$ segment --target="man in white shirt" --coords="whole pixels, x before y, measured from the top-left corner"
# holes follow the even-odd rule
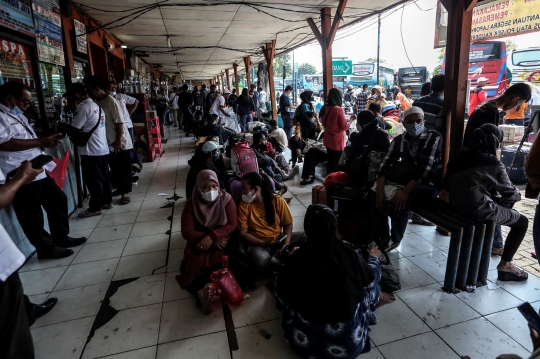
[[[272,144],[275,149],[279,152],[283,152],[288,146],[288,142],[286,133],[283,129],[278,127],[277,121],[271,120],[269,123],[270,127],[269,140]]]
[[[19,222],[30,243],[36,248],[38,259],[55,259],[62,258],[72,255],[73,251],[69,248],[83,244],[87,238],[69,238],[69,223],[67,197],[54,181],[43,172],[37,176],[32,183],[22,186],[13,200],[13,206]],[[58,134],[48,137],[37,138],[26,117],[22,114],[30,105],[31,95],[29,90],[24,84],[16,82],[8,82],[0,87],[0,168],[6,175],[18,168],[23,161],[32,159],[42,154],[42,148],[54,148],[62,143]],[[44,224],[43,209],[47,213],[50,232],[45,231]],[[52,161],[43,167],[50,171],[55,167]]]
[[[225,117],[229,117],[229,114],[225,111],[226,105],[226,100],[230,94],[230,91],[226,88],[224,88],[223,93],[223,95],[216,98],[211,107],[209,113],[217,115],[220,119],[220,124],[223,124],[225,121]]]
[[[104,87],[96,76],[85,76],[84,83],[89,91],[93,95],[96,100],[95,102],[102,108],[106,119],[105,123],[107,142],[109,147],[110,153],[109,161],[112,174],[111,179],[112,185],[117,189],[113,196],[117,194],[122,195],[121,202],[122,205],[130,203],[129,193],[132,191],[130,151],[133,147],[128,131],[123,118],[123,112],[119,103],[112,97],[106,93]]]
[[[109,147],[107,142],[105,124],[105,116],[102,109],[89,97],[88,91],[83,84],[78,83],[72,85],[74,95],[79,104],[75,113],[71,126],[81,132],[92,133],[86,145],[78,147],[79,153],[81,160],[82,173],[84,182],[90,193],[89,208],[85,211],[78,214],[79,218],[84,218],[103,214],[102,210],[112,208],[112,202],[111,187],[108,174],[109,168]]]
[[[24,295],[22,285],[17,270],[24,264],[26,257],[19,250],[2,225],[0,225],[0,325],[0,352],[3,358],[34,358],[34,348],[28,320],[28,314],[26,308],[27,299]],[[31,183],[39,175],[43,173],[43,169],[33,169],[29,161],[24,161],[17,172],[7,184],[0,186],[0,210],[7,206],[13,199],[20,188]],[[4,174],[0,169],[0,181],[6,181]],[[56,300],[50,308],[56,304]]]
[[[173,90],[169,96],[169,99],[171,104],[174,121],[174,127],[178,127],[178,121],[179,103],[178,105],[179,88],[174,86]]]

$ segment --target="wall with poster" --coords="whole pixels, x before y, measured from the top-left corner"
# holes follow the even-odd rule
[[[493,39],[540,31],[540,1],[536,0],[498,0],[474,8],[473,13],[471,37],[471,41]]]
[[[51,63],[62,66],[65,66],[62,36],[62,24],[58,0],[32,0],[32,8],[34,16],[34,23],[36,31],[36,38],[39,60],[43,62]]]
[[[0,38],[0,70],[0,85],[12,80],[22,82],[33,90],[36,87],[31,62],[30,48],[23,44]]]
[[[0,0],[0,25],[29,36],[35,36],[35,32],[32,17],[31,3],[30,0]]]

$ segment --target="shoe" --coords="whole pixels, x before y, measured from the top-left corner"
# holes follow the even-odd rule
[[[137,182],[139,180],[139,176],[132,176],[131,180],[133,184],[134,183]]]
[[[75,247],[81,245],[87,241],[87,237],[74,238],[67,236],[67,238],[63,240],[56,243],[56,245],[62,248],[68,248]]]
[[[44,259],[58,259],[65,258],[71,256],[74,252],[73,250],[69,249],[61,248],[63,247],[54,246],[53,248],[45,252],[38,252],[37,256],[39,260]]]
[[[411,214],[411,223],[414,224],[428,226],[434,226],[436,225],[422,217],[415,214]]]
[[[383,250],[388,253],[396,248],[400,245],[400,242],[395,242],[391,239],[388,244],[388,247],[387,247]]]
[[[503,271],[497,271],[498,273],[498,280],[501,281],[507,281],[520,282],[527,281],[528,279],[528,273],[521,269],[515,273]]]
[[[37,304],[31,303],[33,307],[32,309],[32,313],[28,318],[29,326],[33,325],[37,319],[43,316],[49,312],[56,304],[58,300],[57,298],[49,298],[44,302],[40,304]]]
[[[106,204],[102,206],[102,209],[112,209],[113,207],[112,203],[108,203],[110,204]]]
[[[78,216],[80,218],[85,218],[102,215],[103,213],[103,211],[101,210],[93,212],[92,212],[88,209],[83,212],[79,213]]]

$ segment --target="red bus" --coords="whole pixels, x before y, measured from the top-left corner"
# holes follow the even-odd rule
[[[488,98],[499,96],[508,88],[509,80],[507,77],[507,62],[506,43],[502,41],[483,41],[481,42],[475,42],[470,45],[469,59],[468,76],[471,81],[471,90],[477,86],[477,79],[485,76],[488,80],[487,86],[483,88],[487,92]],[[442,66],[442,73],[445,74],[445,69],[446,53],[445,53]]]

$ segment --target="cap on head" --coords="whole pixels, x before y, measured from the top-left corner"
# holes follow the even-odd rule
[[[223,148],[223,146],[222,145],[218,145],[214,142],[213,141],[209,141],[204,143],[202,150],[205,153],[209,153],[214,151],[214,150]]]
[[[423,119],[424,117],[424,112],[421,108],[414,106],[413,106],[404,112],[403,116],[403,120],[405,121],[409,115],[416,114],[420,114]]]
[[[378,85],[376,85],[372,87],[372,90],[376,90],[380,93],[382,93],[382,87]]]
[[[488,80],[489,79],[485,77],[481,77],[477,79],[477,81],[478,83],[483,82],[487,82]]]
[[[227,95],[232,93],[226,88],[224,88],[223,91],[223,95]]]

